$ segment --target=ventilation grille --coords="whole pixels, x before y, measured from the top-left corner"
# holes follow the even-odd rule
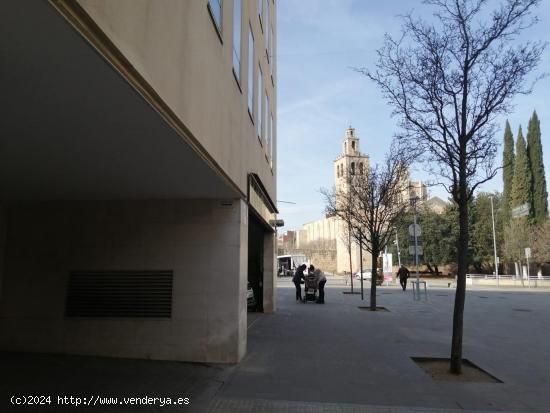
[[[66,303],[66,317],[140,317],[169,318],[171,314],[173,276],[172,271],[112,271],[108,272],[71,272]]]

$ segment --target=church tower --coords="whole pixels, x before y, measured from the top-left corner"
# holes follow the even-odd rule
[[[337,191],[344,190],[347,183],[347,179],[351,175],[361,175],[365,172],[369,165],[369,159],[368,155],[362,155],[359,146],[359,139],[355,133],[355,129],[350,126],[345,133],[342,143],[342,153],[334,160],[334,168],[335,184]]]
[[[342,142],[342,153],[334,160],[334,171],[336,194],[345,192],[348,184],[348,179],[353,175],[363,175],[367,170],[369,166],[369,156],[361,154],[359,144],[359,138],[355,133],[355,129],[350,126],[345,132],[344,138]],[[342,273],[350,271],[350,259],[353,271],[358,271],[360,264],[360,256],[358,246],[353,242],[350,243],[351,239],[346,237],[338,236],[336,240],[337,260],[337,272]],[[364,252],[363,257],[363,268],[369,268],[371,264],[370,254]],[[346,234],[345,223],[338,219],[338,234]]]

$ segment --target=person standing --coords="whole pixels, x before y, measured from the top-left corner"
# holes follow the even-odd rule
[[[400,280],[400,284],[404,292],[406,289],[407,283],[407,279],[408,279],[410,275],[410,271],[403,265],[402,264],[397,273],[397,276]]]
[[[296,300],[297,302],[302,301],[301,292],[301,284],[304,279],[305,281],[304,271],[306,270],[307,266],[306,264],[301,264],[296,270],[293,277],[293,281],[295,285],[296,289]]]
[[[322,304],[326,303],[324,301],[324,288],[327,281],[326,277],[323,272],[319,269],[315,269],[314,273],[316,277],[319,293],[319,297],[316,303]]]

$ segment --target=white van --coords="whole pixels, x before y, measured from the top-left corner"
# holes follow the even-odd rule
[[[278,277],[288,276],[292,276],[297,267],[305,263],[305,264],[309,265],[309,261],[308,261],[306,256],[302,254],[296,255],[283,255],[277,257],[278,265]]]

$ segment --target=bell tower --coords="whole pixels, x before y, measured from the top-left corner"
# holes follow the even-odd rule
[[[360,179],[360,176],[368,173],[369,163],[369,156],[361,154],[359,143],[359,139],[354,128],[350,125],[345,131],[344,137],[342,141],[341,153],[334,161],[334,171],[336,195],[336,203],[340,202],[339,198],[348,192],[350,180],[355,177]],[[350,271],[350,259],[353,270],[357,271],[360,266],[360,257],[359,250],[355,242],[353,242],[350,235],[347,235],[348,242],[340,236],[336,240],[337,260],[337,272]],[[348,234],[345,222],[341,219],[337,219],[338,234]],[[369,268],[371,260],[369,254],[363,254],[363,268]]]
[[[346,132],[343,142],[342,154],[349,156],[355,156],[360,154],[359,145],[359,138],[356,137],[355,133],[355,129],[350,125]]]
[[[338,193],[346,188],[347,180],[351,175],[363,175],[369,165],[369,156],[360,154],[359,139],[355,133],[355,129],[350,126],[346,129],[342,145],[342,153],[338,156],[334,162],[334,168],[335,186]]]

